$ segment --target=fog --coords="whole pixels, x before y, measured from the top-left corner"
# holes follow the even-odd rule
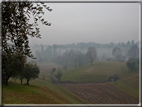
[[[102,43],[102,44],[114,42],[115,43],[131,41],[134,40],[136,43],[139,39],[139,24],[140,18],[139,13],[140,9],[140,4],[138,3],[44,3],[48,6],[54,10],[50,12],[49,13],[46,9],[45,11],[44,18],[49,22],[51,22],[51,27],[42,25],[39,21],[39,23],[40,31],[42,39],[33,38],[29,38],[30,40],[30,46],[43,44],[43,45],[64,44],[68,44],[84,42],[86,43],[89,42]]]
[[[108,44],[104,44],[92,42],[84,43],[80,43],[74,44],[76,43],[71,44],[61,45],[53,44],[55,45],[36,45],[32,47],[32,51],[36,59],[28,59],[28,61],[34,61],[38,63],[54,63],[62,66],[79,67],[86,64],[89,64],[92,59],[93,62],[112,61],[124,62],[128,61],[129,58],[133,58],[132,54],[133,56],[134,54],[134,58],[138,58],[139,54],[138,55],[139,51],[138,49],[139,44],[138,42],[134,42],[134,40],[130,41],[127,41],[127,43],[120,42],[117,44],[116,44],[112,42]],[[113,52],[115,50],[115,55],[114,56]],[[129,54],[129,52],[131,49],[131,54]],[[133,46],[137,46],[133,48],[132,48]],[[90,49],[88,48],[91,48],[91,51],[89,51]],[[115,48],[118,48],[116,51]],[[134,49],[136,49],[137,47],[137,50]],[[120,52],[119,50],[120,48]]]
[[[97,52],[97,57],[94,61],[101,61],[111,60],[115,59],[113,55],[112,56],[112,51],[115,47],[119,47],[121,50],[123,58],[124,63],[128,58],[128,54],[127,56],[128,51],[133,44],[137,45],[140,40],[139,31],[140,33],[139,23],[140,19],[139,12],[140,5],[137,3],[49,3],[45,4],[54,10],[51,12],[45,11],[44,18],[49,22],[51,22],[51,26],[44,26],[39,22],[40,31],[42,39],[30,38],[30,45],[33,53],[37,59],[34,61],[41,62],[50,62],[57,63],[63,65],[67,65],[71,65],[71,63],[76,63],[74,59],[81,58],[84,60],[80,63],[85,64],[89,63],[86,57],[87,51],[89,47],[94,47]],[[70,57],[67,55],[73,55]],[[129,40],[129,45],[128,43]]]

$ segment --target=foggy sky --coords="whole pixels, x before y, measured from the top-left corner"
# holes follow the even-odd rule
[[[45,11],[45,16],[44,14],[45,19],[49,22],[51,22],[51,26],[45,26],[41,24],[40,25],[40,31],[42,38],[43,39],[30,38],[30,45],[41,44],[47,45],[60,44],[67,44],[83,42],[107,43],[114,42],[114,43],[132,41],[132,39],[136,42],[138,42],[139,38],[139,22],[140,18],[139,13],[140,9],[140,4],[138,3],[48,3],[44,3],[48,6],[54,10],[51,13],[46,10]]]

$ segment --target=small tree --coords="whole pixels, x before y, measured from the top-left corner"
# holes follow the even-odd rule
[[[114,81],[116,85],[116,81],[121,78],[116,74],[114,74],[114,75],[109,77],[109,81]]]
[[[120,78],[119,77],[116,73],[115,75],[114,73],[113,78],[115,82],[116,85],[116,81]]]
[[[6,84],[7,85],[8,85],[8,81],[10,77],[14,78],[18,78],[19,74],[22,70],[24,66],[26,59],[26,57],[21,55],[16,54],[18,53],[13,53],[12,55],[8,57],[7,55],[7,59],[9,61],[5,64],[6,66],[5,65],[5,70],[3,70],[2,75],[2,82]]]
[[[126,63],[127,67],[132,71],[135,69],[136,61],[135,59],[129,59]]]
[[[52,71],[51,76],[52,74],[53,72],[53,75],[56,70],[56,68],[52,68]]]
[[[39,67],[34,63],[30,63],[30,62],[26,64],[24,68],[24,76],[23,77],[27,79],[27,84],[29,84],[30,79],[33,78],[33,79],[38,78],[40,72]]]
[[[62,72],[60,70],[60,68],[55,76],[58,80],[59,82],[60,80],[60,79],[62,76]]]

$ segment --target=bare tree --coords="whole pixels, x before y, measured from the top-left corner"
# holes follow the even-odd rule
[[[112,55],[114,56],[116,61],[120,61],[122,57],[122,52],[120,48],[119,47],[115,47],[112,51]]]

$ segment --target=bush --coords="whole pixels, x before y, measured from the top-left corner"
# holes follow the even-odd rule
[[[60,69],[58,69],[58,71],[56,75],[55,76],[58,80],[59,82],[61,77],[62,77],[62,73]]]
[[[136,66],[137,60],[133,59],[129,59],[126,63],[127,67],[131,70],[133,71],[134,70]]]

